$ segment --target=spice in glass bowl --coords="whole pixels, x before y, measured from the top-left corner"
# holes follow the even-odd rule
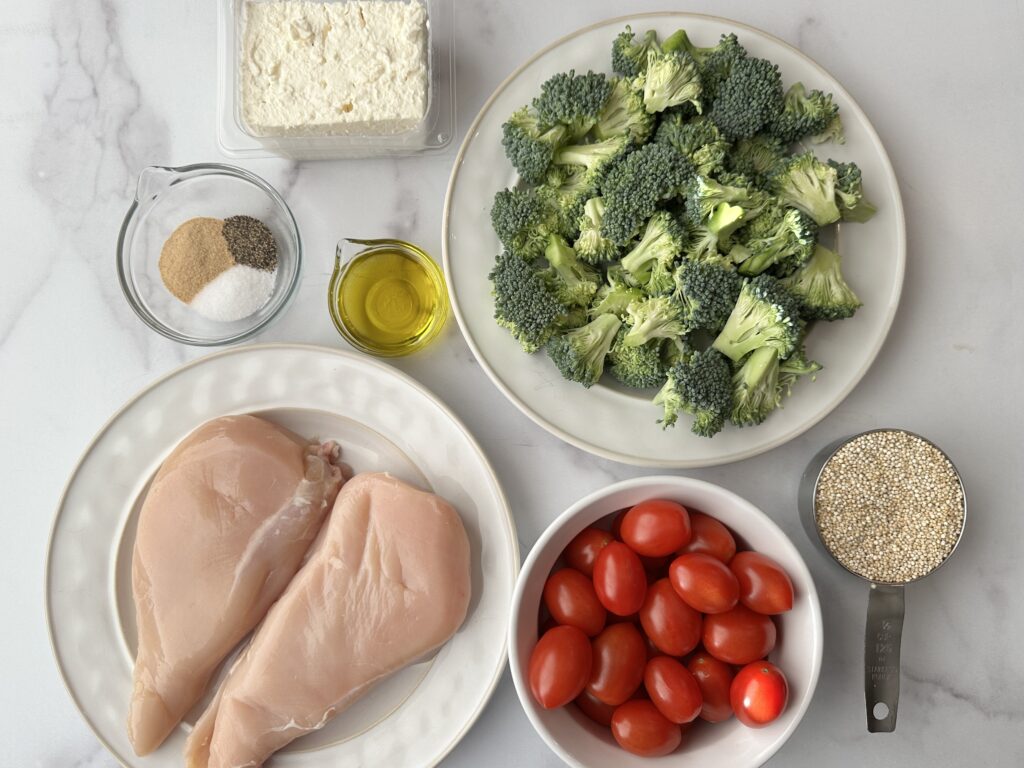
[[[944,453],[927,440],[900,430],[880,430],[860,435],[839,448],[822,468],[815,493],[816,524],[826,547],[841,564],[853,573],[875,582],[903,584],[928,574],[944,562],[956,545],[964,524],[964,494],[958,473]]]
[[[277,275],[278,258],[276,241],[270,229],[260,220],[250,216],[238,215],[223,220],[210,217],[195,217],[179,225],[164,243],[159,260],[160,275],[168,291],[203,317],[220,322],[233,322],[250,316],[265,306],[273,292]]]

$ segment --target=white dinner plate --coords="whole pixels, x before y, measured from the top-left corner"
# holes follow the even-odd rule
[[[442,240],[444,265],[455,315],[472,352],[498,388],[531,419],[561,439],[600,456],[638,465],[684,468],[714,465],[750,457],[787,442],[820,421],[845,398],[866,372],[884,342],[896,310],[902,285],[905,257],[905,230],[901,199],[893,170],[880,140],[864,113],[836,80],[807,56],[779,39],[746,25],[710,16],[668,12],[618,18],[590,26],[552,43],[512,73],[486,102],[468,132],[455,162],[446,198]],[[816,324],[807,340],[808,354],[825,366],[815,382],[801,381],[784,407],[759,426],[740,429],[729,426],[711,440],[691,435],[687,416],[675,428],[663,431],[656,421],[660,414],[647,393],[630,392],[605,380],[588,390],[564,380],[543,352],[526,356],[512,337],[494,322],[491,289],[487,276],[501,245],[491,229],[489,211],[495,192],[518,181],[501,145],[501,126],[508,116],[538,95],[541,83],[553,74],[569,70],[610,72],[611,41],[628,23],[635,32],[654,28],[662,39],[683,26],[697,45],[712,46],[723,33],[735,32],[749,53],[778,63],[786,85],[797,81],[833,93],[846,129],[846,145],[826,144],[815,147],[819,157],[856,161],[863,171],[866,195],[879,209],[867,224],[843,224],[839,240],[845,276],[865,304],[851,320]]]
[[[297,741],[271,761],[272,766],[349,768],[372,765],[396,768],[431,766],[442,760],[475,721],[496,686],[505,663],[508,608],[520,560],[514,526],[499,483],[478,445],[457,418],[427,390],[390,366],[356,354],[312,346],[264,345],[237,348],[211,355],[176,370],[142,392],[115,415],[89,446],[68,482],[55,519],[47,560],[47,614],[53,649],[70,695],[97,736],[121,763],[132,768],[181,768],[183,743],[204,701],[151,757],[136,758],[127,739],[126,720],[136,639],[130,582],[130,562],[138,510],[151,477],[177,443],[202,422],[225,414],[257,413],[309,438],[336,439],[354,471],[386,471],[447,498],[461,514],[471,543],[472,596],[465,624],[433,659],[409,667],[392,676],[318,732]]]

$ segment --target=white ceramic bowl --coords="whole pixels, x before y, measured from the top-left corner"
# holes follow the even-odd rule
[[[578,768],[656,768],[660,766],[713,765],[717,768],[755,768],[770,758],[793,733],[808,708],[818,680],[822,658],[823,632],[820,606],[811,575],[794,545],[773,521],[746,500],[718,486],[686,477],[660,476],[627,480],[607,487],[581,499],[559,516],[540,537],[523,565],[513,597],[509,644],[510,665],[517,694],[533,726],[553,751],[567,763]],[[713,726],[703,723],[689,734],[680,750],[663,758],[642,758],[618,748],[608,729],[598,726],[573,707],[545,711],[532,698],[527,679],[528,659],[537,639],[537,621],[543,586],[560,553],[577,533],[606,516],[646,499],[667,498],[712,515],[730,528],[744,548],[754,549],[773,558],[785,568],[795,587],[794,609],[777,618],[779,643],[768,657],[786,673],[790,688],[790,702],[781,717],[766,728],[752,730],[733,719]]]

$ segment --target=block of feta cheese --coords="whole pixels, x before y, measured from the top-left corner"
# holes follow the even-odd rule
[[[244,123],[256,135],[323,135],[356,134],[383,135],[399,133],[415,128],[425,114],[428,96],[427,13],[421,0],[339,0],[335,2],[308,2],[300,0],[246,2],[241,52],[241,106]]]

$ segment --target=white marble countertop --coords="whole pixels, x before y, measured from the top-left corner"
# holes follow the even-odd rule
[[[883,0],[829,5],[803,0],[773,3],[698,0],[685,7],[744,20],[797,45],[838,77],[871,117],[894,162],[907,210],[909,260],[904,298],[888,342],[866,379],[830,417],[799,439],[756,459],[691,474],[725,485],[761,506],[781,524],[807,558],[821,592],[827,637],[821,682],[808,716],[772,766],[1024,765],[1024,658],[1014,646],[1024,632],[1020,586],[1024,582],[1020,379],[1024,344],[1013,314],[1024,302],[1020,243],[1024,48],[1018,43],[1024,19],[1020,2],[896,4]],[[114,765],[78,716],[61,683],[47,642],[41,590],[47,534],[62,484],[89,439],[113,411],[140,387],[201,352],[174,344],[144,329],[125,304],[113,273],[114,240],[141,166],[219,160],[214,140],[216,4],[201,0],[131,3],[120,0],[0,1],[0,219],[5,237],[0,300],[0,460],[5,472],[2,526],[8,544],[0,564],[0,656],[6,668],[0,690],[0,766],[106,768]],[[899,730],[889,736],[865,732],[861,671],[866,588],[816,551],[798,523],[794,500],[799,475],[816,450],[838,437],[879,425],[904,426],[944,445],[962,472],[972,504],[966,537],[953,563],[908,591]],[[454,149],[449,154],[412,159],[294,164],[279,160],[243,163],[276,184],[295,211],[308,258],[299,298],[285,318],[259,338],[341,345],[322,307],[333,245],[341,235],[401,235],[439,254],[441,207]],[[449,402],[486,449],[511,499],[524,552],[559,511],[585,492],[644,471],[593,458],[547,435],[508,404],[479,370],[454,324],[430,352],[396,363]],[[664,7],[664,2],[456,2],[459,126],[463,132],[491,90],[529,54],[562,34],[605,17]],[[559,765],[528,726],[507,675],[480,721],[445,762],[446,767]]]

